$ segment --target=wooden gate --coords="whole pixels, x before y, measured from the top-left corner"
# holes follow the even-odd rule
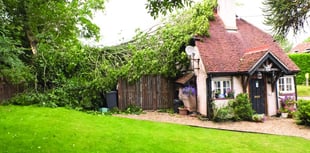
[[[119,80],[118,83],[118,105],[119,109],[124,109],[128,107],[130,105],[135,105],[140,107],[145,110],[154,110],[159,109],[172,108],[173,106],[174,92],[174,85],[172,81],[161,76],[143,76],[141,79],[132,84],[129,83],[125,80]]]

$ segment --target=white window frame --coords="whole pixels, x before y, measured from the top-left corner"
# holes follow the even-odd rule
[[[278,92],[281,93],[291,93],[295,92],[294,85],[294,77],[292,76],[282,76],[284,77],[280,77],[277,84],[278,84]]]
[[[232,90],[232,79],[229,77],[230,78],[226,77],[220,77],[222,78],[217,78],[212,80],[212,90],[214,93],[218,90],[220,90],[220,94],[224,94],[225,98],[227,95],[227,91],[228,89]],[[224,86],[225,84],[225,88]]]

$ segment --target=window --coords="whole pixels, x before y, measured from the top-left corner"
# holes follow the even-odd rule
[[[213,95],[217,98],[223,98],[227,97],[229,92],[231,92],[231,80],[227,79],[227,80],[222,79],[224,80],[215,80],[214,83],[213,90],[215,95]]]
[[[279,78],[278,84],[279,92],[285,93],[289,92],[293,92],[293,77],[291,76],[285,76],[287,77],[283,77]]]

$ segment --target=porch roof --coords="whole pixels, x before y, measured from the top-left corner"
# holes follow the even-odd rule
[[[176,80],[176,84],[177,83],[184,85],[194,77],[194,73],[188,73],[184,75]]]

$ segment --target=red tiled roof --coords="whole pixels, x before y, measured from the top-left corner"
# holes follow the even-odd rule
[[[207,72],[210,73],[223,73],[245,72],[249,70],[267,51],[271,52],[281,63],[285,64],[288,69],[293,72],[299,71],[299,69],[288,57],[284,52],[278,45],[271,36],[242,19],[236,19],[238,30],[229,32],[225,29],[222,21],[219,16],[215,13],[215,20],[210,22],[210,27],[209,31],[210,37],[203,37],[199,40],[196,41],[196,46],[197,46],[203,63]]]
[[[292,53],[299,52],[297,53],[308,52],[305,50],[310,49],[310,42],[303,42],[305,43],[301,43],[294,47],[291,51],[291,53]]]
[[[268,53],[268,49],[264,49],[266,50],[259,50],[245,53],[240,59],[240,62],[238,71],[241,72],[245,72],[250,70],[264,55]]]

